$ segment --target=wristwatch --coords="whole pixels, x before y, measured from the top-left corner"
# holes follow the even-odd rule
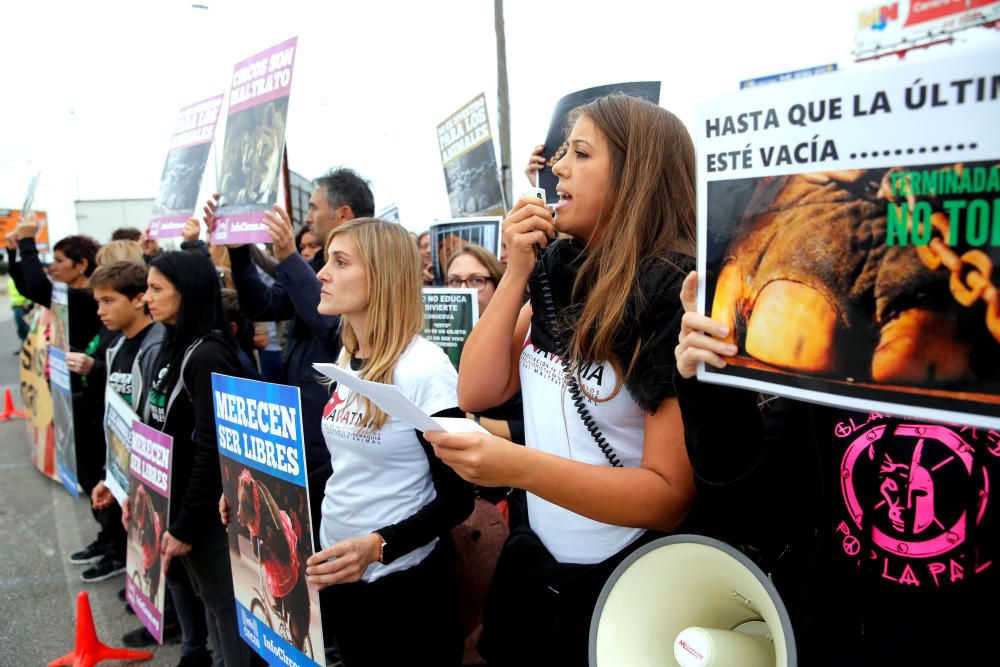
[[[377,559],[379,563],[383,563],[384,553],[384,549],[387,543],[381,535],[377,532],[373,532],[374,535],[378,537],[380,543],[379,548],[379,553]]]

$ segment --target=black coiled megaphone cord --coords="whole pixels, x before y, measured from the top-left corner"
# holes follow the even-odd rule
[[[557,330],[557,315],[547,273],[539,261],[538,270],[538,276],[546,318],[552,332],[553,346],[562,366],[568,390],[572,398],[572,402],[582,422],[593,438],[595,442],[612,467],[623,467],[612,446],[608,442],[586,407],[582,390],[577,382],[560,335]]]

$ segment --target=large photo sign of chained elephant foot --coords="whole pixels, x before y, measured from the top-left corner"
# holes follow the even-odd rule
[[[1000,109],[1000,78],[988,59],[978,56],[848,75],[831,75],[809,86],[790,83],[780,96],[731,98],[729,110],[719,103],[703,118],[699,184],[701,308],[728,328],[727,340],[739,348],[724,369],[704,367],[701,379],[847,407],[996,428],[1000,425],[1000,192],[1000,147],[996,141],[995,120]]]

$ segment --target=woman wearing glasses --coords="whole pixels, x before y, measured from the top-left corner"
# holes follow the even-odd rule
[[[447,264],[445,283],[450,288],[459,288],[466,287],[478,290],[479,315],[481,317],[489,304],[503,275],[503,270],[500,263],[494,255],[480,245],[470,243],[451,256]],[[469,417],[476,420],[491,433],[520,444],[524,444],[524,425],[521,395],[518,391],[509,400],[498,406],[476,413],[469,413]]]
[[[445,282],[449,288],[459,288],[466,287],[478,290],[479,315],[482,315],[492,298],[503,273],[502,267],[496,257],[480,245],[470,244],[451,255],[447,266]]]

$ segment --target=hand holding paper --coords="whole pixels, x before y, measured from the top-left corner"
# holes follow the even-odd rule
[[[520,486],[528,465],[532,450],[499,437],[483,432],[446,432],[434,431],[425,434],[426,439],[432,444],[435,454],[461,477],[467,481],[480,486],[487,487]],[[468,422],[470,420],[455,420]]]
[[[367,398],[385,412],[422,432],[443,431],[450,433],[480,433],[487,434],[487,431],[473,421],[462,418],[436,418],[428,415],[401,393],[396,386],[363,380],[357,377],[334,364],[326,363],[312,364],[316,370]]]

